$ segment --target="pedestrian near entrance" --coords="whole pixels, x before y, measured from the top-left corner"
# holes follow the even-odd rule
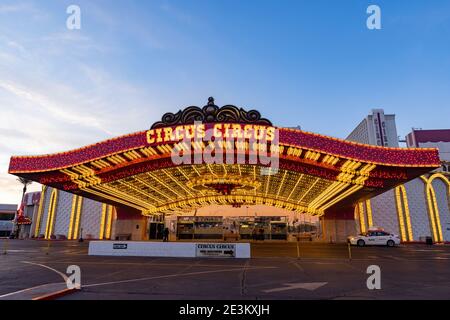
[[[262,229],[261,227],[259,230],[259,240],[261,240],[261,241],[265,240],[264,231],[263,227]]]
[[[169,241],[168,237],[169,239],[169,229],[166,227],[163,232],[163,242],[167,242]]]

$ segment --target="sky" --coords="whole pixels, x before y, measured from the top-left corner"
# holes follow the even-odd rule
[[[299,0],[111,0],[107,1],[55,0],[0,0],[0,203],[19,203],[21,195],[21,185],[7,171],[11,155],[37,155],[69,150],[120,135],[147,129],[166,112],[175,112],[189,105],[204,106],[209,96],[214,96],[218,105],[232,104],[249,109],[256,109],[278,126],[300,126],[305,130],[343,138],[374,108],[383,108],[387,114],[397,114],[398,135],[405,136],[413,127],[426,129],[450,128],[450,0],[421,1]],[[366,25],[367,6],[377,4],[381,10],[381,30],[369,30]],[[67,7],[74,4],[81,8],[81,30],[70,30],[66,27]],[[30,191],[40,190],[40,186],[35,183],[29,187]]]

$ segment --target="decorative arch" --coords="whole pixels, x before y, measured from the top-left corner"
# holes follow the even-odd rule
[[[373,217],[371,203],[370,199],[369,199],[365,201],[366,208],[368,221],[369,227],[373,227]]]
[[[43,185],[42,187],[41,194],[40,198],[39,203],[38,213],[35,225],[34,236],[38,238],[40,230],[42,217],[44,211],[45,195],[46,189],[47,191],[47,186]]]
[[[449,178],[444,175],[445,174],[439,173],[434,173],[433,175],[428,178],[429,182],[431,183],[436,179],[441,179],[447,186],[447,188],[450,195],[450,183]]]
[[[355,207],[355,219],[359,221],[359,226],[362,233],[366,232],[369,228],[373,227],[373,217],[370,199],[366,200],[358,203]]]
[[[45,235],[45,239],[50,239],[51,236],[53,231],[55,214],[57,208],[58,194],[58,189],[53,188],[50,198],[49,206],[48,210],[46,228]]]
[[[421,176],[421,178],[425,184],[425,190],[428,207],[429,216],[431,224],[433,237],[435,241],[440,242],[444,242],[441,223],[440,218],[439,208],[437,203],[436,194],[432,182],[434,179],[439,178],[443,180],[447,184],[449,196],[450,194],[450,185],[447,179],[442,173],[436,173],[428,178]]]
[[[140,211],[144,215],[159,215],[213,203],[236,205],[261,202],[293,211],[304,212],[320,216],[337,209],[345,212],[356,203],[371,198],[439,167],[440,163],[438,149],[417,148],[413,149],[380,147],[353,142],[295,129],[275,127],[255,110],[247,110],[228,105],[219,108],[211,97],[203,108],[192,106],[176,113],[168,113],[148,130],[110,139],[77,149],[50,155],[12,157],[8,172],[57,189],[111,205]],[[72,203],[70,239],[78,238],[82,201],[78,196]],[[226,173],[215,175],[211,171],[212,164],[226,164]],[[46,237],[52,233],[54,215],[49,215]],[[215,162],[207,161],[203,155],[210,153],[213,144]],[[366,203],[367,221],[370,226],[368,202]],[[106,216],[100,220],[107,226]],[[53,198],[51,209],[57,206]],[[273,166],[276,172],[266,171]]]
[[[83,198],[83,197],[76,195],[74,195],[72,199],[71,215],[70,216],[68,235],[68,240],[72,240],[77,239],[81,213]]]
[[[111,234],[113,215],[113,207],[114,206],[103,203],[105,204],[102,204],[102,211],[100,219],[99,240],[105,239],[109,239],[111,238]]]
[[[395,188],[395,193],[397,212],[398,216],[399,228],[402,241],[413,241],[413,236],[411,220],[410,215],[409,206],[406,189],[404,185],[401,185]]]
[[[366,226],[364,210],[364,206],[363,202],[359,202],[357,207],[357,213],[359,217],[360,229],[361,233],[365,233],[367,230]]]
[[[75,213],[75,218],[73,228],[72,238],[73,240],[78,239],[78,234],[80,230],[81,217],[81,213],[83,209],[83,200],[84,198],[80,196],[77,196],[77,201],[76,199],[77,205],[77,207]]]

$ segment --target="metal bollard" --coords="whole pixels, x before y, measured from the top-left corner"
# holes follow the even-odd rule
[[[9,239],[6,239],[4,243],[4,248],[3,255],[7,255],[8,249]]]
[[[351,245],[349,241],[348,244],[348,250],[349,260],[352,261],[352,260]]]
[[[48,239],[47,242],[47,246],[46,255],[49,255],[50,245],[50,239]]]

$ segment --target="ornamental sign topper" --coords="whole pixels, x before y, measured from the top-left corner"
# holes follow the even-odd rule
[[[207,105],[202,108],[192,106],[175,113],[168,113],[146,130],[102,141],[80,148],[55,154],[36,156],[13,156],[10,162],[9,173],[58,189],[112,205],[124,207],[149,215],[201,207],[207,204],[226,204],[235,206],[258,204],[268,205],[298,212],[322,215],[329,211],[333,214],[340,210],[347,215],[347,209],[360,200],[375,196],[439,167],[440,161],[437,149],[389,148],[362,144],[291,128],[275,127],[256,110],[249,111],[230,105],[216,106],[213,98],[209,98]]]
[[[151,129],[188,124],[193,124],[194,122],[211,123],[221,122],[222,123],[236,123],[255,124],[268,126],[272,126],[272,124],[268,119],[262,118],[260,113],[256,110],[245,111],[244,109],[231,105],[226,105],[222,107],[215,106],[214,98],[210,97],[208,100],[208,104],[202,108],[195,106],[191,106],[174,114],[175,113],[167,113],[162,116],[162,120],[153,124]]]

